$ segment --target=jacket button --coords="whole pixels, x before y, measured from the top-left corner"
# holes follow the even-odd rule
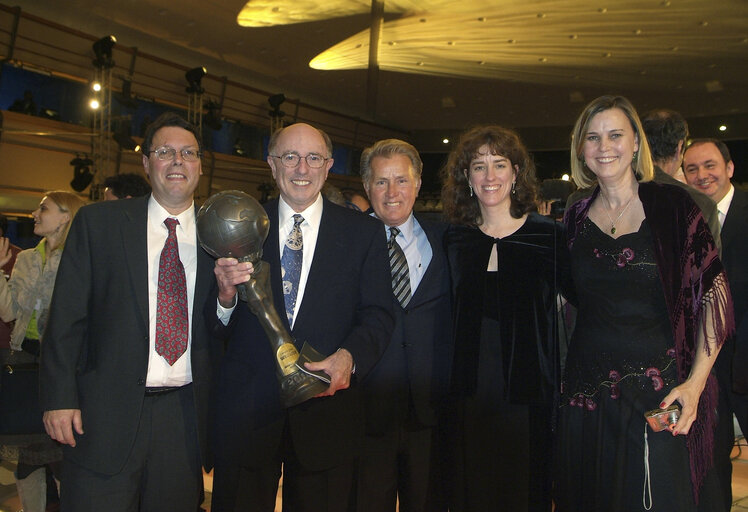
[[[137,382],[137,384],[141,386],[144,385],[145,385],[145,379],[143,378],[139,378]]]

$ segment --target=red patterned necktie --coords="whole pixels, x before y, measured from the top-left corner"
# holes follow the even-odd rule
[[[168,217],[164,222],[168,229],[168,235],[160,256],[157,295],[156,344],[156,350],[171,366],[184,353],[187,347],[188,335],[188,311],[185,274],[184,268],[179,256],[178,244],[176,234],[176,226],[180,221]]]

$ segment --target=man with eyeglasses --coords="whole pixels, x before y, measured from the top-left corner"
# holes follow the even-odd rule
[[[211,439],[215,457],[214,484],[211,505],[212,511],[273,512],[282,464],[283,470],[283,508],[297,512],[347,512],[352,504],[354,458],[362,436],[363,414],[357,381],[363,380],[376,363],[389,342],[393,325],[389,265],[382,222],[324,200],[320,192],[333,163],[331,142],[325,133],[307,124],[295,124],[274,133],[268,144],[268,163],[281,195],[265,206],[270,222],[269,235],[263,247],[263,259],[271,265],[270,281],[275,306],[299,348],[306,341],[325,357],[321,362],[306,366],[312,370],[321,370],[329,375],[331,383],[326,393],[284,410],[281,403],[274,359],[267,337],[256,317],[243,305],[236,306],[236,285],[250,280],[252,265],[231,259],[217,259],[216,272],[219,285],[218,303],[227,313],[217,325],[224,328],[228,348],[216,381],[215,414]],[[297,275],[289,260],[300,255],[300,270]]]
[[[212,358],[220,352],[212,346],[204,311],[209,296],[215,297],[214,260],[198,246],[193,196],[202,173],[200,140],[194,127],[176,114],[166,113],[148,127],[143,145],[143,165],[152,185],[152,194],[144,197],[102,202],[83,207],[72,224],[59,268],[41,359],[41,400],[47,434],[64,445],[61,510],[80,512],[132,512],[197,511],[202,487],[201,465],[208,465],[206,429]]]

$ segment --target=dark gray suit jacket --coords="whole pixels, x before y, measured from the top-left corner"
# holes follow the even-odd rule
[[[76,437],[77,447],[64,447],[65,458],[93,471],[109,475],[118,473],[125,463],[135,439],[144,397],[149,351],[148,273],[147,258],[147,197],[103,202],[81,207],[71,226],[57,275],[41,356],[40,397],[42,410],[81,409],[84,434]],[[215,312],[216,304],[206,304],[215,285],[212,258],[198,247],[197,273],[193,303],[191,357],[194,396],[203,464],[210,464],[207,449],[207,416],[212,368],[221,353],[209,345],[210,338],[205,320],[205,307]]]
[[[288,409],[281,406],[274,354],[261,324],[242,301],[237,306],[227,327],[223,329],[213,310],[212,317],[228,346],[216,382],[211,440],[217,467],[224,465],[257,468],[278,462],[284,428],[288,428],[295,454],[303,465],[312,470],[328,469],[352,458],[358,447],[363,431],[363,411],[356,380],[365,377],[376,364],[389,343],[393,325],[389,267],[385,236],[380,221],[334,204],[325,199],[313,260],[291,334],[299,351],[305,340],[326,357],[340,348],[346,348],[353,356],[356,369],[351,388],[339,391],[330,397],[314,398]],[[263,258],[271,267],[270,280],[275,307],[287,328],[281,276],[278,228],[278,199],[264,205],[270,221],[269,234],[263,248]]]
[[[446,224],[430,222],[416,216],[430,243],[433,253],[432,259],[411,299],[404,309],[390,293],[395,313],[395,325],[391,342],[378,364],[362,384],[365,400],[367,434],[375,435],[393,431],[407,419],[410,401],[417,420],[422,426],[434,426],[448,389],[451,366],[451,307],[449,275],[443,241]]]
[[[733,362],[732,366],[733,390],[742,394],[748,394],[748,193],[736,186],[734,195],[725,219],[721,232],[723,245],[722,260],[726,270],[734,305],[736,330]]]

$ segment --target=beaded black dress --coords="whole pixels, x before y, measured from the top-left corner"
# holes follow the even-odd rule
[[[668,431],[654,432],[646,426],[644,412],[654,409],[677,383],[674,341],[655,255],[652,234],[645,218],[638,231],[614,239],[586,218],[571,250],[572,272],[579,303],[576,327],[571,341],[563,379],[558,431],[554,498],[559,512],[664,510],[685,512],[712,509],[708,504],[713,501],[713,482],[708,478],[701,490],[701,507],[696,508],[691,487],[689,459],[685,436],[674,436]]]

